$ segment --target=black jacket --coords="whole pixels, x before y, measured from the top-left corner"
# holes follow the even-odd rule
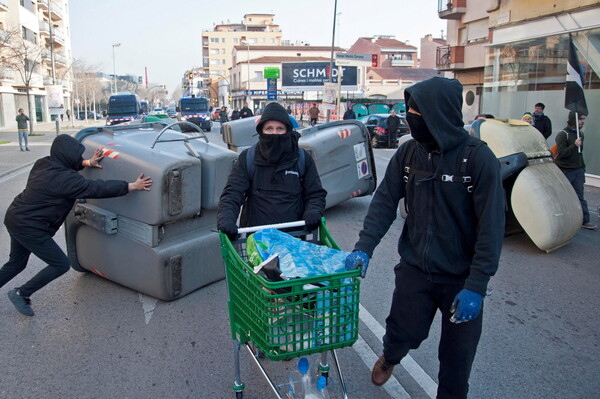
[[[400,119],[401,118],[396,115],[390,115],[387,119],[387,129],[390,134],[397,134],[397,132],[400,126]]]
[[[573,128],[567,127],[558,133],[555,140],[557,147],[557,155],[554,161],[557,166],[562,169],[574,169],[585,168],[585,164],[583,158],[583,132],[579,131],[582,138],[581,152],[579,152],[578,148],[575,144],[577,137],[577,131]]]
[[[541,132],[544,137],[546,139],[551,136],[552,132],[552,125],[550,120],[547,116],[543,114],[539,115],[537,114],[533,114],[534,123],[534,127],[539,131]]]
[[[217,224],[219,228],[226,223],[236,223],[242,206],[244,206],[240,223],[242,227],[288,222],[304,219],[304,213],[311,211],[317,211],[322,217],[325,207],[326,191],[322,188],[319,176],[314,162],[309,154],[305,152],[305,173],[301,179],[297,164],[298,158],[297,153],[292,157],[278,166],[271,166],[255,164],[254,178],[248,179],[247,162],[246,157],[249,150],[244,150],[239,156],[238,160],[235,164],[220,199],[217,217]]]
[[[16,197],[7,210],[4,222],[9,231],[38,235],[54,235],[66,218],[78,198],[104,198],[120,196],[128,194],[128,182],[113,180],[95,180],[87,179],[76,172],[82,168],[82,155],[85,149],[83,145],[69,135],[63,134],[54,139],[49,156],[37,160],[34,165],[29,175],[25,190]]]
[[[408,175],[408,184],[403,181],[404,158],[407,147],[407,142],[396,152],[388,165],[385,175],[372,200],[355,248],[372,256],[373,251],[396,218],[399,200],[404,197],[408,212],[398,245],[398,252],[406,264],[419,268],[434,282],[464,285],[469,290],[485,295],[489,279],[497,270],[504,232],[504,197],[498,160],[487,146],[481,145],[471,157],[471,164],[467,168],[473,180],[473,190],[470,194],[462,183],[450,183],[413,174]],[[405,94],[407,103],[410,96],[414,98],[427,126],[436,140],[439,150],[429,153],[418,142],[411,163],[412,168],[437,174],[460,175],[459,166],[468,136],[463,127],[461,108],[462,87],[458,81],[436,77],[407,88]]]
[[[247,107],[243,107],[240,111],[240,116],[241,118],[245,118],[253,116],[253,113],[251,109]]]

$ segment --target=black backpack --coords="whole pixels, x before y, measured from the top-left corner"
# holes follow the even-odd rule
[[[450,183],[462,183],[470,194],[473,190],[473,185],[472,178],[467,167],[472,163],[472,159],[478,148],[486,143],[470,135],[465,146],[462,158],[459,161],[459,176],[453,175],[435,173],[435,175],[428,171],[422,171],[411,167],[411,163],[416,149],[417,142],[413,139],[407,143],[408,147],[404,158],[403,177],[404,182],[408,183],[408,176],[412,174],[435,179]]]

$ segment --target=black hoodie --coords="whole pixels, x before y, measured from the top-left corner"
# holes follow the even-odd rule
[[[120,196],[128,194],[128,182],[115,180],[93,180],[85,178],[76,172],[82,169],[83,155],[85,148],[80,142],[68,135],[62,134],[55,138],[52,144],[49,156],[37,160],[30,172],[25,190],[17,196],[7,210],[4,222],[9,231],[16,233],[22,233],[36,235],[54,235],[66,218],[77,198],[104,198]]]
[[[255,170],[252,179],[248,179],[247,162],[248,150],[243,151],[235,164],[220,198],[217,216],[217,224],[218,228],[226,224],[236,224],[240,210],[243,204],[242,215],[240,221],[240,226],[254,226],[288,222],[306,219],[307,212],[317,213],[322,216],[325,208],[327,192],[322,187],[316,166],[310,154],[305,153],[305,172],[298,171],[298,151],[306,151],[298,146],[299,135],[294,129],[289,115],[279,103],[269,103],[255,128],[259,134],[259,141],[254,159]],[[288,131],[284,134],[262,134],[262,126],[269,120],[276,120],[286,125]]]
[[[499,162],[490,149],[482,144],[472,156],[468,168],[473,180],[473,190],[470,194],[462,183],[452,183],[410,174],[408,183],[403,182],[404,159],[408,143],[404,143],[395,154],[389,164],[384,178],[377,190],[371,203],[355,250],[362,250],[372,257],[373,251],[396,218],[399,200],[405,197],[408,213],[398,245],[398,251],[404,263],[422,270],[432,282],[459,284],[472,291],[485,294],[489,279],[497,270],[504,232],[504,195],[501,181]],[[433,173],[460,176],[459,166],[469,134],[463,129],[462,112],[462,86],[457,80],[435,77],[405,89],[406,104],[412,96],[437,144],[437,150],[429,152],[418,142],[411,163],[412,168]]]

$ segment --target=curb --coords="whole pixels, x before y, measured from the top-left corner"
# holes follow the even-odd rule
[[[36,161],[33,161],[28,163],[12,169],[4,172],[0,172],[0,178],[2,178],[15,173],[24,169],[32,166]]]

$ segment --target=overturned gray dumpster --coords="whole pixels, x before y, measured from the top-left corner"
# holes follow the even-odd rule
[[[154,180],[150,192],[135,192],[123,197],[107,199],[92,199],[77,203],[65,223],[68,255],[73,269],[80,271],[89,271],[142,293],[164,300],[174,300],[206,285],[224,278],[224,268],[220,252],[219,237],[216,231],[216,211],[220,195],[237,154],[222,147],[209,143],[204,134],[184,134],[173,130],[178,125],[147,124],[84,129],[75,136],[87,148],[83,158],[89,158],[95,149],[103,148],[102,169],[87,168],[82,172],[86,177],[96,179],[120,179],[133,182],[141,172]]]

